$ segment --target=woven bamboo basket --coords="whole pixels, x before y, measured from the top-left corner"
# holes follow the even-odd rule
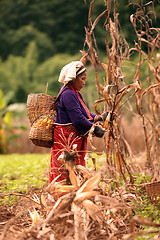
[[[54,111],[55,110],[50,110],[56,98],[57,97],[46,94],[34,94],[32,93],[28,95],[26,107],[27,111],[27,113],[30,123],[33,124],[33,123],[39,116],[44,114],[47,115],[47,114],[50,115],[55,114]]]
[[[158,202],[156,201],[160,201],[160,181],[155,181],[157,182],[147,183],[144,185],[146,191],[148,195],[151,199],[152,200]]]
[[[29,135],[30,140],[36,145],[41,147],[45,147],[48,148],[52,147],[53,141],[53,128],[54,120],[53,115],[43,115],[36,120],[31,127]]]
[[[27,107],[27,113],[29,120],[31,124],[31,128],[29,134],[29,139],[37,146],[49,148],[52,146],[53,142],[53,127],[55,115],[55,110],[51,108],[56,98],[56,97],[48,95],[49,94],[29,94],[27,100],[27,104],[26,109]]]

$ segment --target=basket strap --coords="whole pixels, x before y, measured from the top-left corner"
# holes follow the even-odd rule
[[[67,85],[66,85],[62,88],[61,89],[58,94],[55,100],[54,101],[54,102],[51,108],[50,109],[50,110],[54,110],[52,109],[56,110],[56,103],[62,93],[67,89]]]

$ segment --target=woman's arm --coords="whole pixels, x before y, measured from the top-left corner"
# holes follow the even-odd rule
[[[93,124],[92,122],[87,119],[87,114],[86,114],[84,109],[81,105],[76,94],[72,91],[65,91],[62,96],[62,100],[68,114],[73,125],[82,135],[84,135],[89,131]],[[94,118],[95,116],[93,113],[92,117]]]

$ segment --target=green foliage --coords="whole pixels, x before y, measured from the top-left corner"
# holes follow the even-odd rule
[[[9,57],[9,55],[23,55],[24,51],[31,41],[35,41],[39,50],[39,62],[43,61],[56,54],[63,53],[74,54],[83,48],[83,44],[85,37],[84,27],[88,25],[88,17],[89,7],[91,0],[86,1],[82,0],[74,1],[76,0],[38,0],[40,1],[34,0],[0,0],[0,9],[1,13],[0,18],[0,52],[3,60]],[[127,0],[119,0],[118,5],[119,19],[122,31],[128,42],[133,45],[136,39],[134,30],[132,25],[130,22],[130,15],[134,13],[139,8],[138,4],[144,4],[144,5],[150,16],[155,27],[159,27],[159,4],[158,0],[154,1],[154,10],[152,5],[152,4],[145,6],[145,3],[150,2],[147,0],[144,1],[136,0],[131,1]],[[104,15],[97,25],[95,31],[96,38],[100,52],[105,52],[105,36],[106,30],[105,26],[106,16]],[[105,4],[109,4],[107,1],[95,0],[92,16],[94,21],[106,8]],[[113,3],[111,0],[111,16],[113,20]],[[134,3],[129,5],[130,1]],[[155,14],[152,13],[155,9]]]
[[[135,215],[139,215],[145,217],[145,218],[155,222],[155,223],[160,224],[160,213],[159,209],[160,207],[160,203],[158,204],[153,203],[146,194],[145,192],[140,195],[141,196],[141,200],[136,203],[134,210]],[[144,235],[140,237],[135,238],[138,240],[148,240],[156,234],[146,234],[148,235]],[[141,229],[142,230],[158,230],[152,227],[144,226],[142,224]]]
[[[3,92],[0,88],[0,109],[2,109],[6,106],[6,102],[4,98]]]
[[[160,223],[160,210],[159,212],[160,203],[156,203],[151,200],[147,194],[146,190],[140,185],[143,185],[143,183],[149,182],[151,181],[150,176],[138,174],[137,174],[133,176],[135,180],[134,182],[138,201],[134,202],[133,205],[134,206],[133,210],[135,215],[139,215],[145,217],[145,218],[155,222],[158,224]],[[148,234],[135,238],[138,240],[147,240],[152,239],[150,238],[154,236],[154,234]],[[156,230],[156,229],[143,225],[141,225],[141,231],[149,229]]]
[[[141,215],[146,217],[151,220],[155,221],[156,219],[156,222],[160,222],[160,213],[159,209],[160,205],[158,203],[157,205],[152,203],[150,199],[147,198],[147,196],[143,196],[142,201],[141,200],[135,209],[135,213],[138,215]]]
[[[48,58],[52,55],[56,53],[68,53],[73,54],[83,47],[84,35],[84,28],[87,24],[88,4],[85,4],[83,0],[76,1],[72,0],[67,1],[63,0],[58,1],[56,0],[38,0],[40,1],[35,0],[29,1],[31,0],[2,0],[0,3],[0,9],[1,13],[0,18],[0,28],[1,32],[0,39],[0,50],[2,58],[5,59],[11,54],[22,55],[24,50],[31,40],[36,42],[40,51],[40,60],[43,61]]]
[[[7,110],[7,106],[8,102],[9,101],[11,96],[13,95],[9,93],[7,94],[9,95],[4,96],[4,94],[2,90],[0,88],[0,153],[5,153],[7,150],[7,143],[6,132],[6,128],[9,128],[12,120],[12,114],[11,112]]]
[[[20,29],[12,31],[9,32],[9,38],[13,39],[12,40],[10,44],[11,44],[11,48],[13,48],[12,54],[15,55],[19,56],[23,56],[24,54],[25,49],[27,48],[30,43],[34,41],[36,44],[37,48],[39,52],[39,56],[38,61],[41,62],[45,60],[46,60],[46,58],[51,56],[55,53],[55,49],[53,44],[50,38],[44,33],[40,32],[32,26],[28,25],[28,26],[21,27]],[[13,33],[14,31],[14,35]]]
[[[74,55],[73,56],[66,54],[62,54],[56,55],[42,63],[38,63],[38,51],[37,46],[35,42],[31,42],[27,48],[23,57],[17,56],[11,56],[5,61],[0,63],[0,89],[1,87],[6,94],[10,90],[14,91],[14,97],[13,95],[11,103],[18,102],[27,102],[27,95],[32,92],[35,93],[45,92],[46,85],[47,81],[49,85],[49,93],[53,94],[57,94],[61,86],[58,82],[58,78],[61,68],[66,64],[71,61],[75,60],[80,59],[80,54]]]
[[[136,72],[137,66],[137,62],[139,62],[139,55],[135,55],[130,61],[125,61],[123,65],[123,73],[125,77],[125,82],[128,84],[133,83],[133,80]],[[142,65],[141,64],[140,73],[140,80],[142,84],[143,89],[144,88],[148,87],[149,82],[148,81],[149,75],[148,68],[148,62],[143,57],[143,61],[144,61]],[[149,76],[151,77],[154,79],[153,75]]]
[[[12,124],[15,112],[24,112],[25,106],[21,104],[9,104],[13,95],[13,92],[8,92],[8,94],[4,95],[3,91],[0,88],[0,153],[6,153],[8,149],[7,150],[7,146],[8,140],[16,136],[12,133],[12,131],[14,128],[14,126]]]
[[[46,153],[46,155],[38,154],[26,154],[22,155],[16,154],[12,154],[10,155],[0,155],[0,195],[11,193],[24,193],[28,191],[33,188],[34,189],[41,189],[44,184],[46,183],[47,179],[47,168],[49,164],[49,157]],[[5,198],[1,198],[0,200],[1,204],[11,203],[14,199],[15,198],[8,196],[10,195],[6,195]]]
[[[50,84],[49,85],[49,89],[48,93],[55,95],[57,94],[61,86],[61,85],[58,81],[59,74],[61,70],[62,67],[66,64],[72,61],[79,60],[80,58],[80,54],[74,55],[73,56],[66,54],[60,54],[58,55],[53,56],[55,57],[50,58],[46,61],[38,66],[33,76],[35,84],[34,88],[36,92],[44,92],[45,90],[46,83]]]
[[[73,60],[79,60],[81,56],[79,50],[83,48],[83,44],[85,36],[84,28],[88,23],[88,13],[90,1],[86,1],[81,0],[77,1],[71,0],[67,1],[63,0],[58,1],[53,0],[39,1],[35,0],[31,1],[15,0],[2,0],[0,3],[1,16],[0,14],[0,52],[2,60],[0,62],[0,88],[6,93],[12,89],[14,95],[12,98],[11,103],[27,101],[27,95],[32,92],[45,92],[47,82],[49,84],[48,93],[56,96],[61,86],[57,80],[61,69],[64,65]],[[118,10],[122,33],[132,45],[137,40],[133,28],[128,17],[138,8],[138,5],[128,5],[128,0],[119,0]],[[85,89],[82,91],[84,98],[92,112],[94,111],[93,106],[94,101],[98,98],[96,87],[94,83],[95,77],[94,69],[88,65],[88,76]],[[100,54],[100,56],[105,57],[103,62],[106,63],[106,51],[105,47],[106,29],[104,24],[106,20],[106,15],[104,15],[97,24],[95,31],[95,35]],[[133,64],[137,63],[138,56],[134,56],[131,63],[124,63],[123,69],[126,83],[131,83],[135,74],[136,66]],[[96,19],[98,15],[106,9],[104,2],[100,0],[95,1],[92,16],[92,22]],[[144,62],[141,71],[141,78],[144,88],[147,85],[148,73],[146,62]],[[150,3],[146,8],[150,12],[155,28],[159,18],[159,6],[155,0],[155,11],[157,15],[157,21],[151,13],[152,7]],[[103,85],[105,73],[104,71],[99,71],[99,80]],[[111,16],[113,19],[113,1],[111,4]],[[140,1],[135,2],[140,4]]]

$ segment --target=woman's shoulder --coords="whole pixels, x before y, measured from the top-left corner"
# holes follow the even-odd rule
[[[64,97],[67,96],[76,96],[76,93],[69,88],[66,88],[63,92],[62,94]]]

